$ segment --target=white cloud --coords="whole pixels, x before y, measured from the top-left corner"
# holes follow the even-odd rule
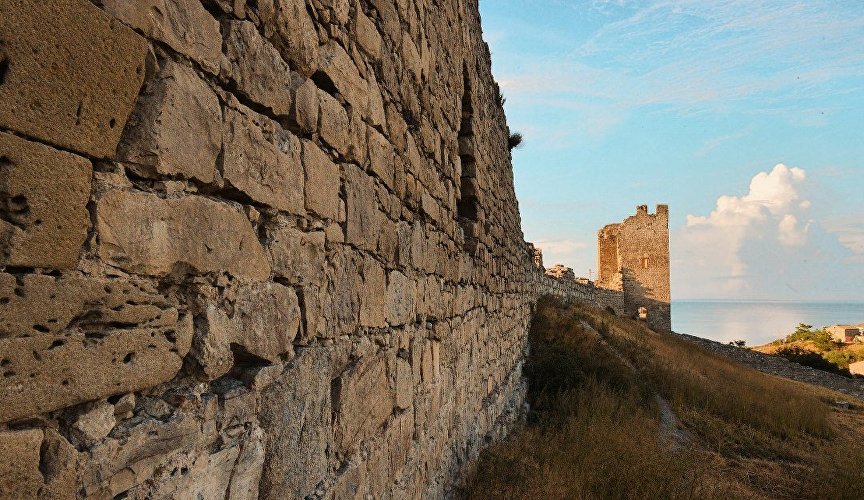
[[[788,246],[802,246],[806,241],[807,234],[809,227],[809,223],[800,228],[798,220],[793,214],[785,214],[781,220],[778,227],[778,239],[781,244]]]
[[[842,245],[852,254],[848,261],[855,263],[864,263],[864,223],[859,220],[842,220],[840,221],[833,221],[826,225],[827,229],[836,236],[838,241]]]
[[[810,206],[809,200],[802,200],[800,191],[807,178],[806,173],[803,169],[778,164],[771,171],[758,173],[751,180],[748,193],[742,196],[724,195],[718,197],[715,209],[708,215],[700,216],[688,214],[685,227],[681,229],[676,239],[679,254],[678,265],[692,280],[715,283],[726,294],[742,293],[749,289],[751,284],[748,279],[751,268],[750,255],[742,251],[748,243],[759,242],[756,261],[763,263],[770,262],[770,254],[778,251],[775,247],[799,247],[806,244],[811,222],[801,222]]]
[[[586,242],[567,239],[561,239],[559,240],[540,240],[534,242],[535,247],[542,250],[544,266],[549,267],[555,264],[562,264],[566,266],[572,266],[574,262],[582,261],[582,256],[580,251],[587,249],[588,245]],[[585,271],[575,270],[577,276]]]

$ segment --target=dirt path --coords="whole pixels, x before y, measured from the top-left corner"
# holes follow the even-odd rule
[[[659,394],[655,394],[654,398],[660,413],[660,424],[665,435],[672,440],[676,448],[686,445],[690,438],[668,401]],[[583,320],[581,324],[586,331],[591,332],[597,337],[598,341],[606,347],[611,352],[626,366],[632,371],[637,371],[631,362],[610,344],[602,333],[595,329],[587,322]]]
[[[864,400],[864,378],[854,379],[793,363],[783,358],[760,353],[749,349],[736,347],[702,338],[680,333],[678,335],[682,338],[702,346],[705,350],[728,358],[763,372],[797,381],[827,388],[859,399]]]

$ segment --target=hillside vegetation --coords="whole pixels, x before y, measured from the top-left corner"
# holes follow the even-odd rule
[[[864,406],[860,403],[837,405],[840,394],[766,375],[710,354],[671,334],[659,334],[634,321],[617,318],[605,312],[582,306],[567,306],[551,299],[540,300],[530,333],[530,352],[525,370],[529,383],[530,412],[526,423],[504,442],[484,451],[463,492],[466,498],[584,498],[588,499],[701,498],[864,498]]]
[[[823,329],[815,329],[810,325],[800,324],[792,334],[762,346],[753,347],[753,350],[764,353],[783,357],[793,362],[814,368],[850,377],[849,364],[864,360],[864,344],[846,344],[835,342],[831,339],[831,335]]]

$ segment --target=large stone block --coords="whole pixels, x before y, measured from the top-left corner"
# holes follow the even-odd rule
[[[238,91],[251,100],[270,109],[276,115],[288,116],[292,104],[291,85],[291,76],[288,64],[283,60],[277,49],[261,36],[253,23],[246,21],[230,21],[227,28],[226,41],[226,56],[231,68],[228,77],[235,82]]]
[[[326,75],[344,99],[365,115],[368,106],[367,85],[360,75],[353,61],[341,46],[333,40],[326,45],[320,48],[318,59],[319,71]]]
[[[266,456],[261,483],[261,498],[304,498],[313,494],[321,478],[327,474],[328,466],[327,451],[332,442],[331,378],[332,350],[317,346],[300,351],[289,369],[262,393],[259,418],[266,437]]]
[[[340,155],[345,156],[347,153],[350,140],[349,131],[349,122],[347,113],[338,100],[337,100],[325,92],[319,89],[317,95],[319,101],[320,113],[320,119],[319,132],[322,139],[337,151]]]
[[[146,36],[163,42],[178,52],[183,54],[198,62],[207,71],[214,74],[218,73],[221,54],[222,40],[218,21],[209,14],[199,0],[101,0],[102,7],[124,23],[142,32]]]
[[[262,279],[269,276],[270,268],[266,254],[249,221],[238,207],[197,196],[164,199],[150,193],[114,190],[102,195],[97,204],[97,227],[99,234],[99,256],[108,263],[131,272],[160,276],[174,272],[189,273],[227,272],[239,277]]]
[[[40,471],[40,449],[44,433],[40,430],[26,430],[20,431],[0,432],[0,486],[0,498],[9,499],[31,499],[36,498],[38,492],[43,483],[43,477]]]
[[[292,288],[268,282],[259,282],[242,285],[236,292],[232,312],[228,313],[214,305],[209,305],[204,316],[205,330],[196,341],[193,354],[210,378],[216,378],[228,372],[235,363],[277,363],[282,356],[293,354],[293,342],[298,333],[300,324],[300,313],[297,296]]]
[[[338,378],[334,383],[334,409],[336,417],[336,440],[339,453],[345,456],[360,446],[363,440],[377,432],[393,411],[394,395],[388,382],[386,357],[377,356],[370,359],[363,359],[352,369]]]
[[[323,231],[316,231],[306,232],[293,227],[282,226],[272,230],[269,236],[268,248],[270,255],[274,274],[285,278],[292,284],[304,286],[309,285],[321,286],[324,282],[325,270],[325,236]]]
[[[216,161],[222,146],[221,108],[215,93],[192,69],[165,59],[157,75],[147,83],[137,101],[135,109],[125,130],[118,149],[118,160],[130,163],[129,168],[143,176],[172,175],[178,174],[210,183],[214,181],[216,173]]]
[[[20,418],[111,395],[143,389],[170,380],[179,369],[191,343],[191,318],[182,314],[148,282],[137,280],[112,280],[88,278],[78,275],[56,278],[45,275],[0,275],[0,363],[5,382],[0,389],[0,422]]]
[[[274,42],[288,61],[292,63],[293,67],[309,78],[317,69],[318,48],[319,42],[316,30],[306,8],[305,0],[267,0],[259,3],[259,12],[264,25],[266,37]]]
[[[371,169],[384,183],[388,188],[392,190],[394,186],[395,176],[394,150],[392,145],[388,142],[386,138],[376,130],[370,127],[368,130],[368,141],[370,164]]]
[[[231,317],[238,335],[237,340],[249,353],[272,362],[277,362],[282,354],[293,354],[292,343],[300,326],[300,310],[297,304],[297,296],[292,288],[272,283],[259,283],[241,287],[237,292],[237,297],[234,303],[234,313]]]
[[[408,360],[396,357],[396,406],[401,409],[407,409],[413,404],[414,396],[414,390],[412,370],[411,366]]]
[[[319,90],[313,80],[307,79],[301,83],[298,83],[295,93],[294,106],[292,117],[304,133],[311,134],[317,133],[318,129],[319,111]]]
[[[345,182],[347,215],[346,242],[354,245],[359,248],[374,251],[377,246],[377,237],[380,226],[379,213],[376,200],[374,179],[354,165],[347,164],[345,168]]]
[[[382,39],[374,22],[359,9],[355,9],[356,18],[355,19],[355,29],[358,43],[363,50],[373,58],[377,58],[380,54],[382,46]]]
[[[333,335],[354,333],[358,321],[360,304],[359,292],[362,288],[362,279],[360,273],[363,263],[362,256],[350,247],[346,245],[328,247],[327,260],[327,287],[324,296],[324,308],[327,332]]]
[[[363,279],[363,286],[360,295],[360,325],[365,326],[379,328],[387,326],[385,318],[385,304],[386,288],[385,273],[383,267],[374,259],[367,256],[364,260],[362,275]]]
[[[55,429],[44,429],[45,434],[41,449],[40,469],[43,474],[45,485],[40,489],[39,496],[40,500],[77,500],[77,478],[78,468],[81,462],[81,454],[61,435]]]
[[[309,211],[318,214],[321,218],[335,220],[339,220],[339,209],[341,182],[339,168],[320,148],[310,141],[303,141],[303,164],[305,176],[306,202],[306,207]]]
[[[89,215],[86,206],[89,199],[92,168],[89,160],[8,134],[0,132],[0,253],[0,262],[4,265],[66,269],[75,267],[90,224]]]
[[[293,214],[305,214],[304,205],[304,183],[300,141],[292,134],[284,130],[275,121],[238,105],[236,109],[231,107],[225,109],[224,136],[225,141],[222,165],[222,170],[225,181],[242,191],[254,200]]]
[[[144,61],[147,50],[147,41],[88,2],[80,0],[3,0],[0,4],[0,59],[4,60],[0,86],[0,125],[67,149],[100,158],[113,158],[121,134],[144,78]]]
[[[414,282],[398,271],[391,271],[388,276],[386,300],[387,306],[387,321],[392,325],[400,325],[412,322],[415,310],[415,292],[416,286]]]

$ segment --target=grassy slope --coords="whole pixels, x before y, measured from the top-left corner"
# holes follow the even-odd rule
[[[843,397],[825,390],[772,377],[712,355],[672,335],[655,333],[641,324],[582,306],[567,307],[551,300],[541,300],[530,332],[531,351],[526,365],[531,409],[528,422],[503,442],[484,452],[464,492],[467,498],[864,498],[864,404],[848,409],[833,408],[830,403]],[[662,426],[656,397],[668,400],[683,429],[676,433]]]

